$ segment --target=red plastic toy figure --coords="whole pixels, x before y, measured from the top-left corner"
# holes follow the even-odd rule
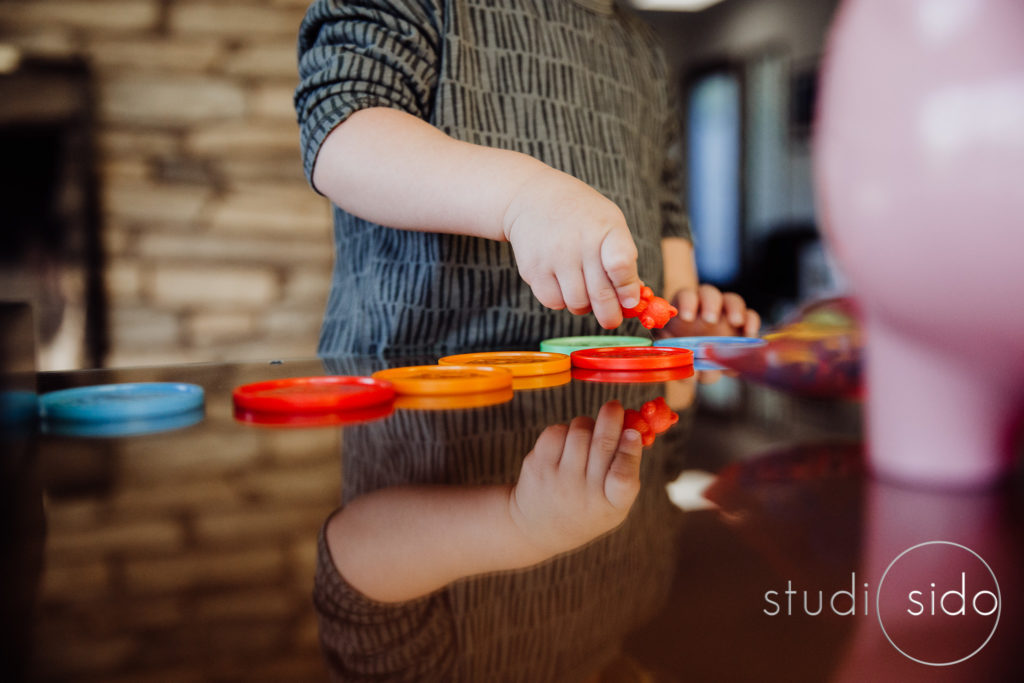
[[[660,328],[667,324],[669,320],[678,313],[678,309],[671,305],[664,299],[654,295],[653,290],[647,286],[643,286],[641,290],[641,297],[639,303],[633,308],[622,308],[624,317],[628,318],[637,317],[642,325],[648,329]]]

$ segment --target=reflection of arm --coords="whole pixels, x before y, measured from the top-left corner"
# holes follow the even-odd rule
[[[383,604],[369,599],[350,586],[338,573],[331,559],[326,540],[326,534],[322,530],[319,543],[314,593],[321,644],[334,680],[353,681],[440,681],[449,680],[456,654],[455,631],[451,607],[445,592],[438,592],[415,601],[393,604]]]
[[[385,489],[361,496],[334,516],[327,525],[326,534],[335,567],[353,586],[372,599],[388,603],[409,600],[425,595],[462,577],[487,572],[529,566],[546,559],[547,555],[527,542],[509,516],[508,505],[510,486],[451,487],[431,486],[410,486]]]
[[[500,485],[468,487],[406,486],[383,489],[355,499],[327,523],[326,536],[335,568],[350,584],[370,598],[382,602],[400,602],[424,596],[460,578],[495,571],[527,567],[580,546],[619,526],[625,519],[639,491],[641,444],[639,432],[623,428],[624,409],[614,400],[601,408],[597,420],[578,416],[570,424],[547,427],[524,460],[516,486]]]

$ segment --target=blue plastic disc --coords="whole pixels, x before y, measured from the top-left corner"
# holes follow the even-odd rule
[[[654,342],[654,346],[686,348],[693,351],[695,359],[705,359],[707,347],[726,347],[738,349],[744,347],[754,347],[761,346],[766,343],[764,339],[745,337],[713,336],[696,336],[692,337],[676,337],[659,339]]]
[[[148,419],[196,410],[202,407],[205,395],[201,387],[193,384],[164,382],[97,385],[61,390],[42,395],[39,400],[41,418],[49,420],[96,422]]]

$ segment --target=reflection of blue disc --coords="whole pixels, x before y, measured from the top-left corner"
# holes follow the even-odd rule
[[[89,386],[51,392],[40,397],[40,417],[50,420],[97,422],[155,418],[196,410],[203,406],[204,394],[202,387],[192,384],[165,382],[127,383]]]
[[[5,426],[21,425],[34,422],[38,411],[38,398],[35,392],[24,390],[1,390],[0,395],[0,425]]]
[[[692,337],[675,337],[656,340],[653,346],[686,348],[692,350],[696,359],[703,359],[707,357],[707,351],[708,347],[740,349],[752,348],[764,345],[766,343],[764,339],[745,337],[713,336],[696,336]]]
[[[92,421],[44,420],[41,424],[41,431],[46,434],[77,437],[115,437],[138,436],[180,429],[196,424],[204,419],[204,411],[200,408],[174,414],[147,418],[133,418],[111,421]]]
[[[727,368],[710,360],[702,359],[694,360],[694,370],[699,371],[727,370]]]

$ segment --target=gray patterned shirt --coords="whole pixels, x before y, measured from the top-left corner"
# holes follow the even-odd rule
[[[667,67],[651,30],[608,0],[316,0],[307,13],[299,32],[299,84],[295,96],[307,177],[326,135],[355,111],[376,106],[396,108],[422,118],[456,139],[526,153],[589,184],[621,207],[638,246],[640,277],[657,292],[662,284],[661,237],[691,235],[681,208],[677,161],[672,152],[679,132]],[[592,315],[576,316],[543,308],[519,276],[510,245],[481,238],[391,229],[366,221],[334,207],[335,269],[320,340],[321,355],[444,353],[473,350],[533,348],[545,337],[604,333]],[[632,319],[618,329],[623,335],[643,332]]]

